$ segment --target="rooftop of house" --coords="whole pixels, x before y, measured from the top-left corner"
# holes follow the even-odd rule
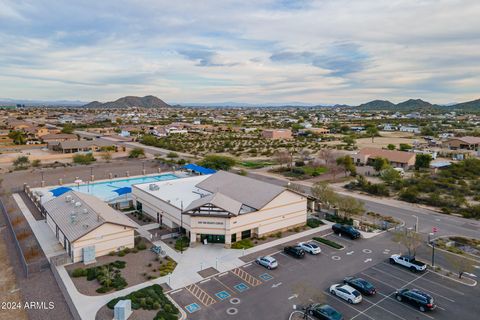
[[[401,151],[381,149],[377,148],[371,148],[367,147],[360,150],[357,154],[358,155],[366,156],[370,158],[375,158],[380,157],[388,159],[389,161],[401,163],[407,163],[411,161],[411,160],[417,156],[414,153]]]
[[[124,215],[116,211],[101,200],[94,196],[75,191],[70,191],[62,195],[48,201],[43,204],[49,215],[68,240],[72,242],[87,234],[93,230],[106,223],[116,224],[122,226],[134,228],[135,224]]]

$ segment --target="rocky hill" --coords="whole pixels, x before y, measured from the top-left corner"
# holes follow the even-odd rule
[[[160,99],[151,95],[149,95],[144,97],[130,96],[123,97],[113,101],[103,103],[96,101],[91,102],[83,106],[87,108],[127,108],[132,107],[155,108],[161,108],[170,107],[167,103]]]

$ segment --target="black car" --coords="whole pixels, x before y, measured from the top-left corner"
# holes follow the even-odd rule
[[[308,315],[313,317],[317,319],[328,320],[343,320],[343,317],[341,313],[340,313],[332,307],[328,305],[323,305],[318,304],[314,305],[308,309]]]
[[[284,248],[284,252],[296,258],[304,258],[305,254],[305,251],[299,246],[288,246]]]
[[[352,226],[348,225],[336,224],[335,223],[332,227],[333,232],[336,234],[341,235],[345,235],[349,237],[353,240],[354,239],[360,238],[361,235],[359,231]]]
[[[429,295],[417,289],[409,289],[405,288],[397,291],[395,294],[397,300],[402,302],[406,302],[417,308],[421,311],[424,312],[428,310],[432,310],[436,308],[436,306],[434,303],[434,299]]]
[[[351,277],[347,277],[344,279],[344,283],[347,284],[361,292],[363,294],[368,295],[372,295],[376,294],[376,290],[374,286],[369,282],[361,278]]]

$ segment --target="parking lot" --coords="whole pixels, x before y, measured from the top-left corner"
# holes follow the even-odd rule
[[[250,262],[239,268],[206,279],[193,285],[170,292],[171,296],[187,314],[187,319],[210,320],[237,319],[288,319],[294,305],[303,304],[310,297],[303,297],[300,288],[311,288],[323,294],[320,302],[328,303],[343,314],[345,319],[455,319],[476,319],[480,311],[478,300],[480,292],[477,287],[469,287],[454,281],[429,272],[418,274],[388,263],[388,256],[398,248],[388,243],[387,236],[369,240],[351,241],[331,235],[327,237],[347,245],[344,250],[337,250],[321,244],[322,253],[316,256],[308,255],[303,259],[296,259],[277,251],[269,253],[278,260],[279,268],[274,270],[268,270],[254,263]],[[329,293],[328,288],[332,284],[341,282],[345,276],[351,275],[361,277],[370,282],[377,288],[377,294],[372,297],[366,297],[359,305],[351,305]],[[393,293],[401,287],[416,288],[426,292],[433,296],[438,307],[431,312],[424,313],[406,304],[396,301]]]
[[[466,286],[450,279],[443,277],[429,271],[420,274],[414,273],[395,265],[391,265],[387,262],[383,261],[355,275],[368,281],[376,287],[377,293],[374,297],[363,296],[363,301],[356,305],[352,305],[328,293],[328,287],[326,291],[327,303],[343,313],[345,319],[454,319],[477,319],[480,308],[478,304],[478,289]],[[415,288],[427,293],[433,297],[437,308],[430,312],[422,312],[410,305],[396,301],[394,293],[399,288]],[[342,278],[338,278],[339,283]]]

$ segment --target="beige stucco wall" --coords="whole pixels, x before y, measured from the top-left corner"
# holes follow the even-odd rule
[[[73,242],[72,247],[74,254],[74,262],[81,261],[82,259],[82,248],[95,245],[96,258],[107,254],[111,251],[115,251],[123,247],[134,248],[134,229],[130,227],[126,227],[108,223],[106,223]]]
[[[191,232],[193,236],[191,240],[195,241],[194,236],[200,234],[208,234],[225,235],[228,243],[232,234],[239,233],[246,230],[250,230],[259,236],[277,231],[286,229],[305,224],[307,217],[307,199],[299,194],[285,190],[263,208],[258,211],[230,218],[216,217],[199,217],[184,215],[183,220],[183,227]],[[138,197],[143,206],[144,211],[153,216],[156,220],[156,212],[162,210],[164,218],[164,223],[168,219],[180,225],[180,214],[179,210],[169,210],[162,201],[142,191],[135,192],[135,187],[133,192],[134,198]]]

